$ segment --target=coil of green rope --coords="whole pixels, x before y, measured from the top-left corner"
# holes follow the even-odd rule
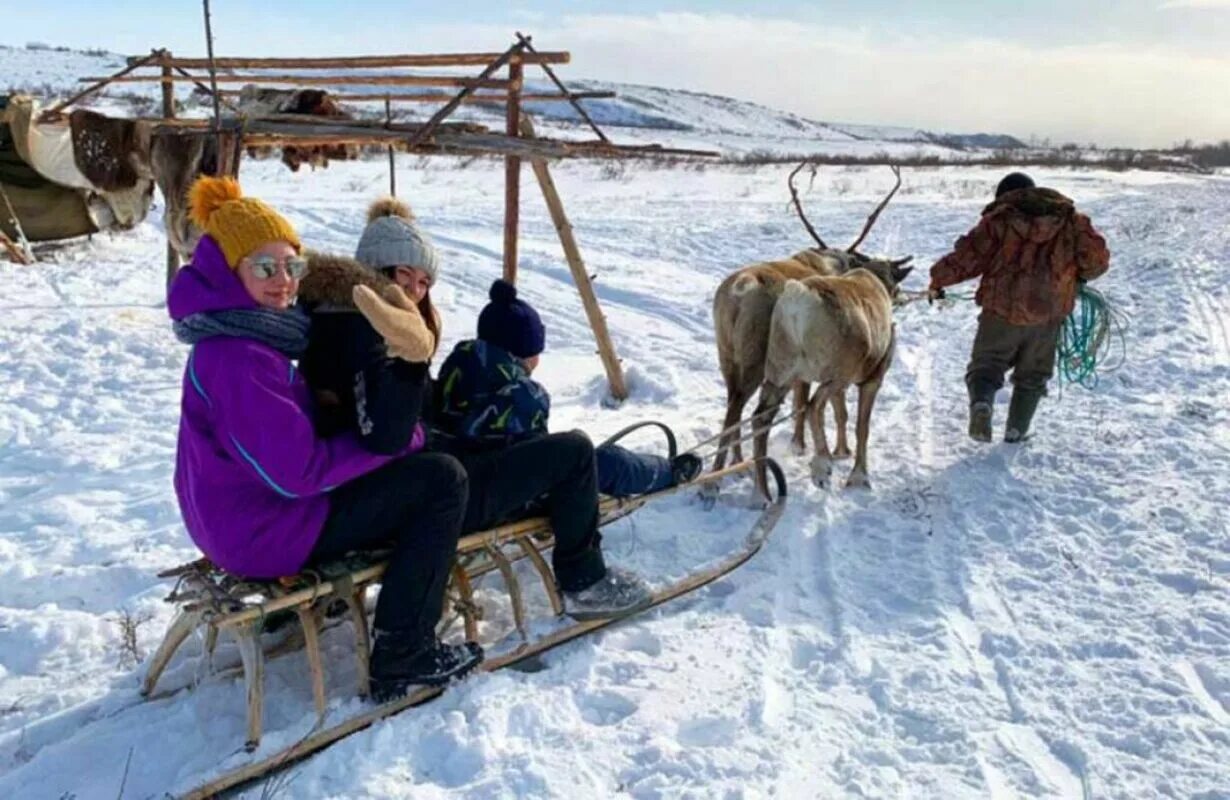
[[[1061,383],[1075,383],[1089,389],[1097,387],[1099,368],[1104,372],[1119,367],[1126,358],[1126,317],[1114,308],[1101,293],[1083,283],[1078,290],[1075,307],[1062,324],[1057,351],[1058,372]],[[1113,344],[1116,339],[1121,343],[1121,359],[1112,365],[1106,363],[1111,355]]]

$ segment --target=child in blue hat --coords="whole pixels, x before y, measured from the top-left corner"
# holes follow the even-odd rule
[[[490,302],[479,315],[477,338],[458,343],[439,371],[436,428],[474,449],[494,449],[546,434],[551,400],[545,388],[531,378],[545,346],[545,329],[537,312],[517,295],[515,286],[503,280],[495,280],[489,292]],[[678,456],[673,462],[660,456],[636,453],[616,445],[602,445],[595,450],[599,491],[607,495],[621,497],[653,492],[696,479],[703,466],[699,457],[689,453]]]

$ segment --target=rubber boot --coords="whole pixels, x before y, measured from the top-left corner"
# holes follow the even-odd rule
[[[992,407],[991,403],[979,400],[970,404],[968,433],[971,438],[980,442],[992,442]]]
[[[1018,388],[1013,391],[1010,403],[1004,441],[1010,443],[1017,443],[1022,441],[1028,436],[1031,423],[1041,399],[1045,393],[1031,390],[1023,390]]]

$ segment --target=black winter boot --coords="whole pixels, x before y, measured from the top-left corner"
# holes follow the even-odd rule
[[[1017,443],[1025,439],[1029,432],[1031,423],[1039,403],[1045,393],[1031,390],[1023,390],[1018,388],[1013,391],[1010,403],[1004,441],[1010,443]]]
[[[970,404],[968,434],[972,439],[982,442],[992,442],[992,406],[990,402],[982,401],[975,401]]]
[[[457,645],[445,644],[436,640],[425,646],[415,644],[400,636],[377,631],[370,662],[372,699],[379,704],[401,698],[414,686],[441,686],[470,672],[483,661],[483,650],[477,643],[467,642]]]
[[[679,485],[689,483],[697,478],[703,469],[703,461],[693,453],[685,453],[678,456],[671,462],[672,478],[674,484]]]

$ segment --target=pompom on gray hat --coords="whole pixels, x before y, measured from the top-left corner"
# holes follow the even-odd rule
[[[438,274],[439,259],[435,248],[428,237],[420,228],[409,206],[396,198],[388,197],[375,201],[368,210],[368,221],[356,249],[355,259],[369,268],[382,269],[398,266],[415,267],[427,272],[434,284]]]

